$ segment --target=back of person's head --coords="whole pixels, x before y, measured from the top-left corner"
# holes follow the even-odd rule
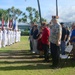
[[[69,27],[66,26],[66,29],[69,30]]]
[[[42,26],[46,26],[47,25],[46,22],[42,22]]]
[[[52,16],[52,19],[58,19],[60,17],[58,16]]]
[[[31,22],[31,27],[33,27],[36,23],[35,22]]]
[[[75,29],[75,23],[72,24],[72,29]]]
[[[64,24],[62,21],[60,24],[63,28]]]
[[[39,26],[36,24],[35,23],[34,28],[37,28]]]
[[[52,16],[52,18],[51,22],[54,24],[58,23],[57,22],[57,19],[60,17],[57,16]]]
[[[50,24],[47,24],[47,26],[48,28]]]

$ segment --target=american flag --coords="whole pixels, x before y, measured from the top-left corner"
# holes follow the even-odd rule
[[[2,19],[2,30],[4,27],[4,19]]]
[[[18,24],[17,20],[13,20],[13,30],[18,30]]]

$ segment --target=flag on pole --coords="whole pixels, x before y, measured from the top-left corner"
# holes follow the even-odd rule
[[[9,28],[12,28],[13,21],[11,19],[9,22]]]
[[[17,20],[13,20],[13,30],[18,30],[18,24]]]
[[[9,20],[8,18],[7,28],[9,28]]]
[[[13,19],[13,30],[15,30],[16,24],[16,20]]]
[[[4,19],[2,19],[2,30],[4,27]]]

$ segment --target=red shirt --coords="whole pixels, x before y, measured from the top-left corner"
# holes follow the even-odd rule
[[[49,40],[50,32],[49,28],[45,27],[43,30],[42,35],[42,43],[45,44],[49,44]]]

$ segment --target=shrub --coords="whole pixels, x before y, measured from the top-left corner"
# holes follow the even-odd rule
[[[21,36],[29,36],[29,31],[22,31],[21,34]]]

